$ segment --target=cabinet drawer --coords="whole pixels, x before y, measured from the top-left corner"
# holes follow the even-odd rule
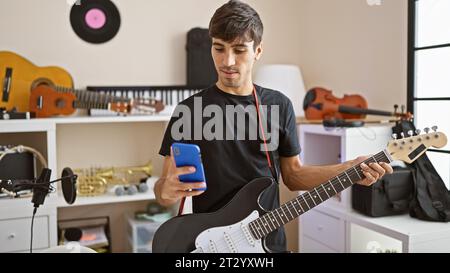
[[[6,219],[0,221],[0,252],[24,251],[29,250],[31,235],[31,217],[26,218]],[[33,249],[45,248],[49,248],[49,225],[48,227],[49,220],[47,216],[40,216],[34,218],[33,237]]]
[[[301,253],[337,253],[337,251],[326,246],[312,239],[307,236],[303,236],[301,240],[300,245]]]
[[[312,210],[307,213],[301,217],[303,231],[304,235],[308,236],[321,243],[340,252],[345,252],[345,223],[338,218],[319,212],[315,210]]]

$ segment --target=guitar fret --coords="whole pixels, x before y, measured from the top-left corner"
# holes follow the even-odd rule
[[[282,218],[279,211],[279,208],[277,208],[276,211],[279,217],[281,222],[283,223],[281,224],[285,224],[285,223]]]
[[[345,174],[348,178],[351,184],[353,184],[353,182],[351,178],[349,176],[345,170],[344,172]]]
[[[289,218],[287,216],[286,212],[284,210],[284,206],[279,207],[281,208],[281,212],[282,212],[281,216],[285,215],[284,216],[284,218],[287,220],[284,221],[283,219],[284,224],[285,223],[289,222]]]
[[[260,238],[261,238],[263,237],[261,232],[260,231],[260,227],[258,221],[259,219],[254,220],[256,221],[252,221],[256,224],[254,224],[256,232],[257,232],[257,236]]]
[[[360,181],[361,179],[362,181],[362,178],[359,173],[357,169],[356,169],[354,165],[353,168],[358,176]]]
[[[342,187],[342,190],[341,191],[346,188],[342,183],[339,177],[339,175],[335,177],[339,180],[338,181]]]
[[[345,190],[347,188],[352,184],[349,185],[348,183],[349,179],[348,175],[347,178],[345,177],[340,178],[343,184]],[[344,172],[341,174],[339,175],[346,175],[346,173]]]
[[[313,190],[318,194],[314,196],[317,200],[317,197],[318,195],[321,202],[319,204],[323,202],[322,196],[321,198],[319,191],[318,193],[318,191],[317,187],[313,189]]]
[[[270,229],[271,229],[271,227],[268,220],[266,219],[268,218],[272,224],[275,230],[276,228],[276,227],[272,221],[271,220],[269,216],[266,216],[269,214],[267,213],[262,217],[265,218],[266,221]]]
[[[290,221],[295,218],[288,206],[285,206],[286,208],[289,212],[292,218],[293,219],[288,220]]]
[[[306,205],[308,206],[308,210],[312,209],[311,208],[307,202],[306,197],[305,199],[304,194],[301,195],[301,196],[304,200]]]
[[[269,232],[268,228],[267,230],[267,225],[265,224],[264,223],[262,218],[264,217],[260,217],[262,225],[262,226],[264,229],[266,233],[266,236]]]
[[[282,213],[281,216],[285,215],[284,216],[284,218],[288,220],[286,221],[283,220],[284,223],[290,222],[289,221],[285,212],[282,205],[281,207],[280,207]]]
[[[280,225],[280,224],[276,218],[274,211],[269,212],[271,213],[270,218],[274,226],[274,230],[277,229],[283,225]]]
[[[297,199],[298,198],[294,199],[292,205],[293,203],[294,210],[295,208],[295,204],[297,204],[299,208],[299,209],[295,211],[299,214],[297,216],[302,214],[303,213],[303,209],[299,203]]]
[[[261,235],[262,238],[264,235],[263,225],[261,223],[261,218],[259,218],[256,220],[258,224],[257,228]]]
[[[313,198],[314,197],[312,197],[310,192],[308,192],[309,195],[311,200],[313,201],[315,207],[317,205]]]
[[[321,185],[324,190],[324,191],[327,195],[329,199],[330,197],[330,196],[327,192],[327,191],[323,185],[324,184]]]
[[[338,193],[333,184],[331,180],[329,180],[329,183],[335,192],[336,195]]]
[[[316,187],[316,191],[318,192],[320,197],[323,203],[325,201],[329,198],[328,194],[327,194],[325,189],[322,184]],[[321,190],[324,189],[323,191]]]
[[[301,202],[298,197],[296,199],[298,204],[301,209],[302,213],[304,213],[306,211],[302,205],[301,206]]]
[[[276,216],[273,210],[272,213],[273,217],[277,223],[278,227],[281,227],[282,226],[278,221],[276,218]]]
[[[253,222],[250,222],[248,225],[250,231],[255,239],[257,239],[258,234],[256,232],[254,229],[253,224]]]

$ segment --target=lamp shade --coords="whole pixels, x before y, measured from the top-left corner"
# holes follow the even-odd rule
[[[306,93],[302,75],[300,68],[294,65],[273,64],[271,65],[263,65],[257,69],[255,74],[254,83],[263,87],[279,91],[286,95],[291,100],[296,116],[304,116],[303,106],[303,100]]]

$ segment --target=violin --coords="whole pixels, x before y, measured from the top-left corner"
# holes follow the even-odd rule
[[[402,113],[397,113],[398,106],[395,104],[395,111],[393,112],[368,109],[368,105],[366,99],[359,95],[346,95],[342,98],[338,98],[332,94],[332,91],[320,87],[316,87],[309,90],[305,96],[303,103],[303,107],[306,119],[311,120],[342,119],[364,119],[368,115],[377,115],[395,117],[408,120],[412,119],[412,113],[404,113],[404,107],[402,107]]]

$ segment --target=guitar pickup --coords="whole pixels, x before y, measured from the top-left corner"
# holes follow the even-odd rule
[[[5,76],[3,83],[2,101],[4,102],[8,102],[9,98],[10,91],[11,87],[12,73],[12,68],[7,67],[6,69]]]

